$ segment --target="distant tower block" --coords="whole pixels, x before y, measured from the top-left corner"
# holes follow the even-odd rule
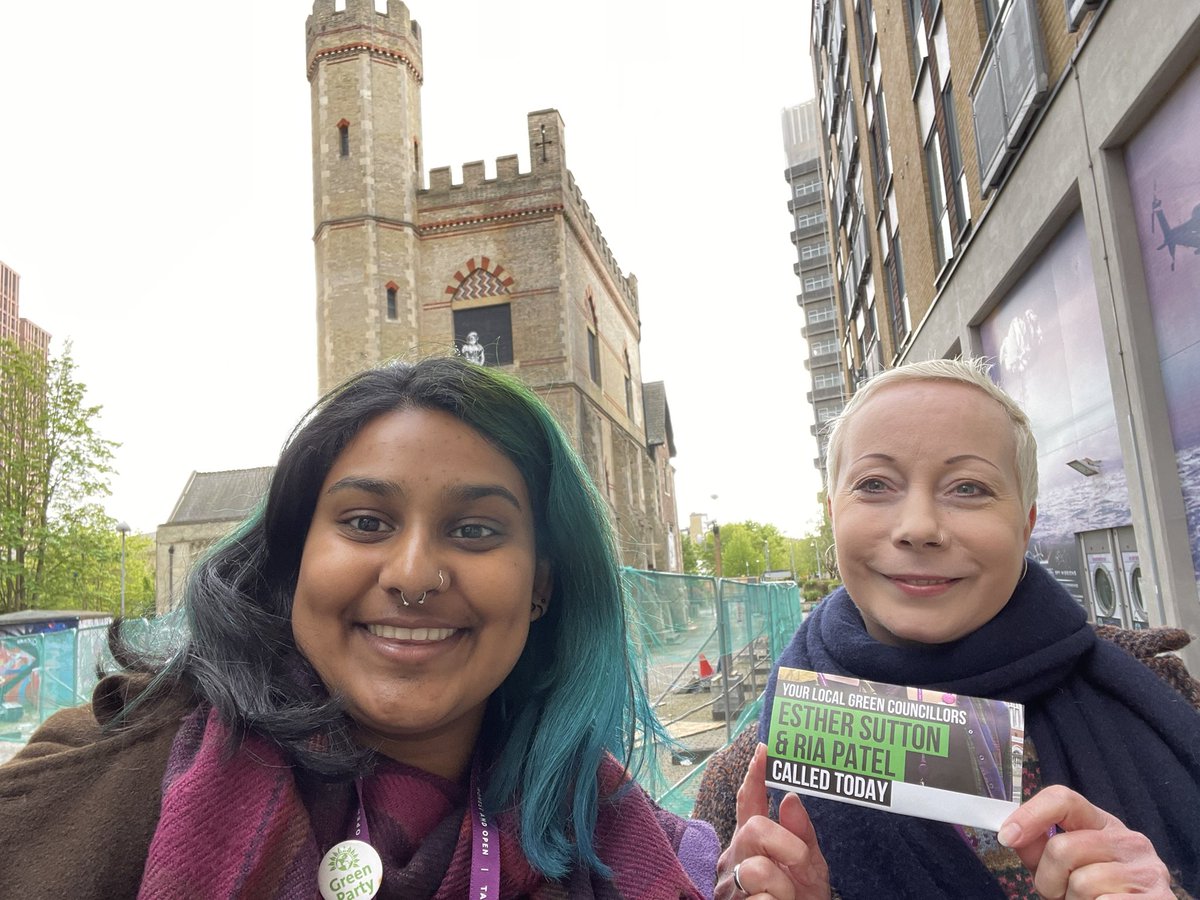
[[[350,375],[418,344],[416,193],[422,182],[420,88],[423,81],[420,30],[403,2],[389,0],[386,13],[376,13],[373,0],[346,0],[345,9],[336,11],[334,0],[316,0],[307,22],[307,73],[311,88],[319,390],[324,393]]]

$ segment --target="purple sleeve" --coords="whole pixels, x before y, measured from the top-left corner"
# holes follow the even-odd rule
[[[679,843],[677,854],[683,869],[697,889],[706,900],[712,900],[715,888],[717,860],[721,849],[715,830],[709,823],[698,820],[688,820]]]

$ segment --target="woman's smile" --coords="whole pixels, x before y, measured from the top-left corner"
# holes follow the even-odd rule
[[[379,751],[430,771],[439,771],[446,758],[445,746],[473,747],[488,699],[510,673],[524,649],[531,622],[540,616],[550,590],[548,567],[537,560],[533,518],[527,487],[515,465],[472,427],[443,411],[412,408],[384,413],[365,425],[335,460],[323,483],[304,546],[292,614],[293,633],[301,651]],[[452,773],[466,761],[445,766]]]
[[[365,628],[372,634],[380,638],[392,641],[425,643],[432,642],[442,642],[459,632],[459,629],[447,628],[409,628],[397,626],[381,625],[369,625]]]
[[[900,575],[884,576],[896,586],[907,594],[918,597],[928,597],[940,595],[959,583],[963,579],[926,576]]]
[[[916,381],[886,386],[866,400],[846,424],[841,453],[846,461],[829,500],[840,574],[872,637],[886,644],[944,643],[958,639],[989,621],[1008,601],[1021,575],[1023,555],[1036,517],[1036,508],[1023,506],[1012,423],[1000,404],[972,385],[949,381]]]

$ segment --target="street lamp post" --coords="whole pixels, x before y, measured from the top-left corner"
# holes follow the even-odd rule
[[[117,522],[116,528],[121,536],[120,581],[120,615],[122,619],[125,617],[126,595],[126,567],[125,563],[126,543],[126,536],[131,530],[129,525],[125,521]]]

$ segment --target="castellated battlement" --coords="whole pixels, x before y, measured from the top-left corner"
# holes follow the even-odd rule
[[[623,274],[572,173],[568,169],[535,164],[531,171],[520,172],[518,155],[499,156],[495,161],[495,177],[487,178],[484,160],[462,163],[462,182],[454,182],[450,166],[429,169],[429,187],[419,192],[419,205],[426,209],[445,209],[457,207],[461,212],[462,224],[478,222],[479,216],[470,211],[471,206],[487,207],[493,210],[483,218],[507,218],[527,214],[531,211],[544,212],[548,207],[547,201],[557,194],[563,210],[578,223],[634,313],[638,313],[637,279]]]
[[[418,23],[412,19],[406,4],[400,0],[387,0],[386,12],[377,12],[374,0],[314,0],[313,11],[306,22],[309,38],[314,34],[314,23],[318,26],[328,22],[344,27],[355,25],[376,26],[387,25],[389,29],[409,34],[420,42],[420,28]]]
[[[504,187],[520,178],[537,182],[533,172],[520,172],[518,156],[514,154],[496,158],[496,177],[486,178],[485,161],[479,160],[463,163],[462,168],[463,177],[461,182],[453,182],[451,167],[447,166],[434,168],[429,171],[429,187],[421,194],[448,194],[453,191],[469,190],[475,188]],[[493,199],[508,191],[497,192],[493,190],[485,192],[482,198]]]
[[[355,49],[355,45],[364,44],[370,45],[373,51],[402,60],[420,79],[421,57],[421,35],[419,23],[412,19],[406,4],[400,0],[387,0],[386,12],[377,12],[374,0],[344,0],[344,4],[335,0],[314,0],[313,11],[306,21],[306,45],[308,52],[310,79],[317,57]]]
[[[623,293],[631,309],[636,315],[639,311],[636,284],[636,278],[631,275],[627,277],[623,274],[572,173],[568,169],[566,173],[567,183],[566,194],[573,203],[577,216],[586,229],[597,252],[604,258],[610,271]]]

